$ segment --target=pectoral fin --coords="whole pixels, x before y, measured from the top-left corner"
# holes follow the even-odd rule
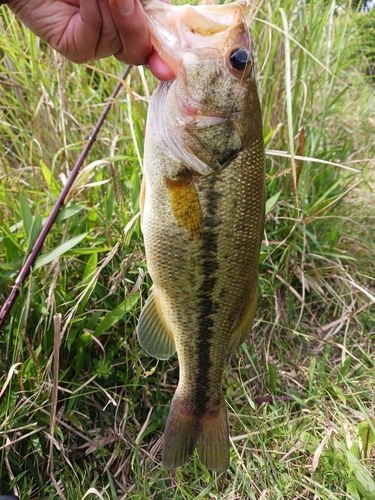
[[[144,350],[150,355],[160,359],[169,359],[176,351],[174,339],[172,334],[168,329],[163,319],[162,315],[155,292],[153,292],[145,304],[140,315],[137,327],[137,335],[139,343]]]
[[[257,295],[256,290],[251,297],[251,298],[239,324],[234,330],[229,340],[228,347],[228,352],[232,352],[237,350],[246,339],[249,334],[251,330],[252,325],[256,307],[257,303]]]

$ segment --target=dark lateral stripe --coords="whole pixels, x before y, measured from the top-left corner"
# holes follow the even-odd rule
[[[203,415],[207,409],[209,397],[210,382],[209,375],[212,364],[210,357],[210,352],[212,345],[212,339],[214,335],[214,316],[219,305],[213,300],[213,294],[217,281],[217,273],[219,268],[218,255],[218,238],[217,229],[221,222],[218,218],[219,201],[221,196],[219,192],[215,191],[216,176],[211,176],[208,180],[209,185],[205,191],[206,199],[204,206],[204,213],[207,214],[203,219],[203,229],[201,237],[201,263],[202,267],[203,281],[198,293],[198,341],[197,345],[198,357],[198,366],[196,382],[196,388],[195,409],[198,416]]]

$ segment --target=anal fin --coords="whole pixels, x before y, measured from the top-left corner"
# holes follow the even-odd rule
[[[137,335],[139,343],[144,350],[150,355],[160,359],[169,359],[176,351],[174,339],[172,334],[168,329],[163,319],[161,311],[158,303],[157,296],[154,291],[147,300],[141,312],[137,327]]]

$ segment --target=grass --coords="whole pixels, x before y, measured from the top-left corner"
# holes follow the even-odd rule
[[[143,141],[148,97],[156,84],[147,72],[133,68],[56,224],[52,228],[37,263],[16,304],[0,340],[0,494],[18,492],[23,500],[95,498],[114,499],[338,499],[367,500],[375,498],[375,352],[374,275],[375,239],[373,227],[375,89],[367,75],[367,61],[360,32],[368,19],[365,14],[354,14],[346,2],[339,10],[335,2],[311,1],[271,1],[250,8],[251,27],[255,41],[267,153],[267,224],[260,262],[260,298],[252,335],[237,354],[230,357],[225,373],[225,387],[231,430],[231,466],[226,474],[211,474],[194,455],[185,467],[169,473],[160,464],[161,438],[178,375],[177,359],[159,363],[140,350],[133,330],[151,284],[146,268],[138,214]],[[25,257],[124,68],[112,58],[81,66],[70,64],[25,29],[3,7],[0,20],[0,303],[5,299]],[[267,403],[259,403],[264,396],[284,397]]]

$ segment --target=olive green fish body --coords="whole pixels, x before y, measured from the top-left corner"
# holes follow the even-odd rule
[[[212,60],[204,53],[202,59],[184,62],[174,81],[162,84],[154,95],[150,106],[146,136],[142,221],[148,268],[154,284],[153,293],[142,311],[137,331],[140,344],[151,354],[164,360],[177,351],[180,366],[179,383],[173,399],[164,437],[163,462],[167,468],[173,468],[183,464],[197,445],[200,458],[207,467],[214,470],[225,470],[229,464],[229,444],[226,410],[221,387],[223,370],[228,351],[236,349],[244,340],[251,327],[257,297],[259,252],[264,222],[264,152],[260,109],[252,68],[233,76],[226,66],[226,53],[231,54],[241,41],[251,57],[251,41],[241,16],[235,23],[236,33],[231,32],[217,45],[224,46]],[[232,16],[238,16],[237,10],[232,5]],[[184,84],[179,87],[175,84],[182,79]],[[189,24],[194,15],[189,11]],[[181,113],[180,97],[184,101]]]

